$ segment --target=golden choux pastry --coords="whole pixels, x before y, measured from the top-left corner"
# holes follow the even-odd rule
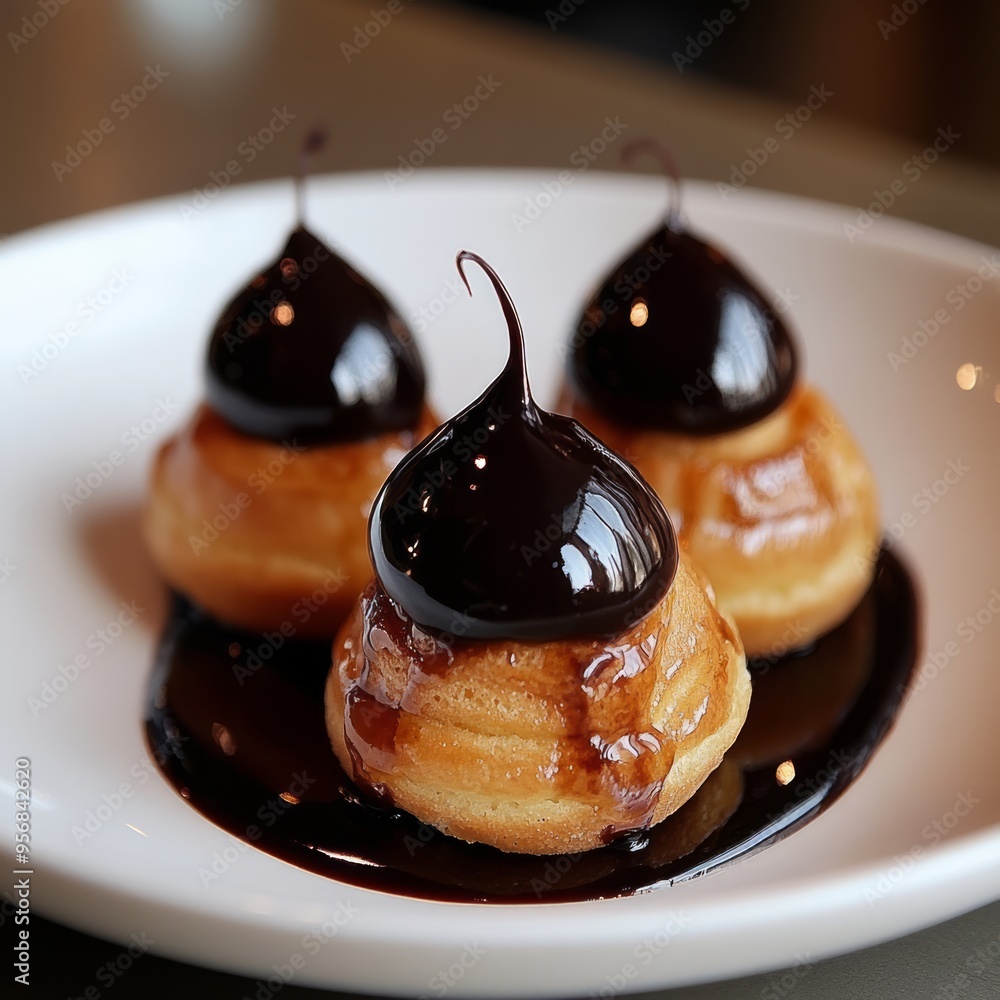
[[[746,718],[751,689],[742,646],[731,620],[717,608],[710,586],[678,548],[669,518],[653,492],[635,471],[572,420],[538,409],[528,390],[519,323],[505,288],[486,262],[464,250],[458,259],[479,262],[493,281],[508,320],[512,350],[505,369],[483,395],[422,443],[389,477],[372,510],[368,531],[375,578],[336,638],[326,693],[326,723],[335,754],[362,789],[389,800],[451,836],[513,852],[545,854],[590,850],[625,832],[649,828],[687,802],[719,764]],[[470,438],[480,443],[469,459],[459,459],[459,445]]]
[[[165,581],[222,620],[257,632],[291,627],[300,637],[333,635],[371,576],[366,542],[366,523],[374,497],[395,464],[436,425],[426,410],[414,431],[392,431],[358,442],[309,446],[277,443],[239,433],[209,407],[202,404],[186,425],[160,448],[154,461],[143,527],[148,546]]]
[[[800,379],[796,346],[781,316],[744,272],[716,247],[693,235],[677,211],[676,191],[671,213],[601,281],[584,308],[569,343],[567,372],[559,406],[636,465],[673,515],[681,542],[707,573],[722,607],[734,617],[749,656],[808,644],[845,618],[871,583],[881,533],[873,475],[847,427],[823,395]],[[662,149],[646,141],[637,147],[670,161]]]
[[[331,637],[369,578],[365,525],[374,496],[397,461],[437,424],[424,403],[425,378],[422,363],[410,333],[381,293],[321,240],[299,224],[276,259],[226,306],[209,341],[205,403],[155,457],[144,532],[155,562],[167,581],[218,619],[255,631],[282,629],[286,635]]]
[[[334,751],[345,770],[360,784],[389,795],[394,803],[449,835],[519,853],[563,853],[597,848],[621,831],[653,826],[685,803],[715,769],[738,734],[749,708],[750,682],[738,636],[683,556],[669,592],[640,624],[610,642],[571,640],[536,643],[496,640],[447,649],[419,630],[377,584],[372,584],[337,637],[326,693],[327,725]]]
[[[839,415],[818,389],[799,386],[774,412],[747,428],[702,438],[656,430],[637,430],[612,423],[582,402],[565,402],[563,407],[610,447],[631,461],[656,491],[670,513],[681,543],[710,579],[720,604],[736,621],[748,655],[778,654],[811,642],[846,618],[869,587],[880,536],[877,493],[870,467]]]

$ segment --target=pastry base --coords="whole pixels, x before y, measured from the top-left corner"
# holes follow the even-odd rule
[[[437,425],[427,410],[415,431],[391,432],[366,441],[304,447],[256,439],[237,432],[210,408],[202,404],[187,425],[161,447],[154,460],[143,531],[155,563],[166,581],[222,621],[258,632],[282,630],[286,636],[315,637],[332,636],[369,579],[371,571],[367,548],[367,518],[378,489],[399,460]]]
[[[752,427],[726,434],[696,437],[633,429],[612,423],[565,391],[561,409],[582,422],[592,433],[631,462],[657,492],[672,517],[680,541],[711,580],[721,606],[735,618],[748,656],[777,655],[807,644],[836,626],[855,608],[870,583],[881,540],[876,489],[868,463],[832,405],[813,387],[798,387],[778,410]]]
[[[718,765],[745,721],[751,689],[743,649],[731,621],[717,610],[711,590],[685,556],[681,558],[674,584],[660,603],[638,624],[610,642],[585,640],[533,643],[491,641],[440,646],[410,623],[375,583],[370,586],[336,638],[326,693],[327,727],[336,756],[354,779],[441,831],[463,840],[486,843],[505,851],[536,854],[569,853],[597,848],[620,832],[654,825],[688,801]]]

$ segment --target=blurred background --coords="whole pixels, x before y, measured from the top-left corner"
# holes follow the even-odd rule
[[[846,0],[811,5],[791,0],[679,0],[658,4],[629,0],[485,0],[462,3],[389,0],[5,0],[0,13],[0,83],[7,136],[0,148],[0,234],[97,208],[173,192],[197,191],[236,157],[240,182],[289,173],[304,129],[318,120],[330,125],[332,142],[317,164],[319,170],[392,169],[486,73],[502,88],[435,151],[430,165],[564,166],[575,148],[598,135],[604,116],[621,116],[633,135],[653,134],[671,143],[686,175],[782,190],[864,207],[943,133],[954,137],[928,170],[921,167],[890,212],[1000,243],[1000,210],[995,173],[1000,156],[995,106],[1000,6],[981,0],[949,5],[939,0]],[[286,106],[294,123],[258,149],[239,146],[268,126],[274,109]],[[740,166],[771,137],[780,148],[740,175]],[[613,150],[594,163],[600,169],[620,169]],[[815,92],[826,95],[817,110],[803,105]]]
[[[627,124],[630,137],[656,136],[671,146],[684,174],[718,183],[723,200],[747,186],[836,201],[861,211],[897,184],[888,212],[1000,246],[1000,139],[995,101],[1000,72],[1000,5],[982,0],[843,0],[821,4],[792,0],[467,0],[5,0],[0,7],[0,88],[4,133],[0,151],[0,241],[30,227],[142,199],[181,194],[188,203],[215,198],[222,187],[291,174],[302,137],[317,122],[328,125],[331,141],[315,162],[315,171],[398,171],[444,122],[447,132],[419,168],[496,166],[565,169],[611,120]],[[917,936],[821,964],[795,990],[798,998],[952,996],[969,947],[996,937],[1000,903]],[[39,997],[78,996],[120,947],[38,920]],[[115,997],[252,996],[254,983],[149,956],[114,992]],[[775,995],[772,975],[684,992],[684,1000]],[[999,963],[960,993],[971,998],[997,996]],[[592,157],[594,170],[622,170],[614,145]],[[293,985],[282,996],[313,996]]]

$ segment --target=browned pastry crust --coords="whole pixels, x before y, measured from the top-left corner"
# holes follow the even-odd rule
[[[871,581],[880,534],[876,488],[869,466],[842,420],[824,396],[812,387],[798,387],[776,412],[746,430],[700,438],[615,425],[566,392],[561,407],[638,468],[669,510],[681,542],[711,580],[721,607],[734,616],[748,655],[755,656],[804,645],[833,628],[856,606]]]
[[[616,832],[654,825],[690,799],[719,763],[747,717],[750,687],[742,646],[731,622],[716,609],[711,591],[686,557],[682,557],[673,586],[649,615],[611,642],[584,640],[535,643],[508,641],[445,644],[422,633],[373,582],[336,638],[326,694],[327,727],[336,756],[359,783],[387,796],[423,821],[459,839],[489,844],[509,852],[540,854],[580,851],[598,847]]]
[[[204,404],[186,425],[161,447],[154,461],[144,523],[145,539],[158,568],[169,584],[224,621],[256,631],[282,629],[300,636],[332,636],[370,577],[366,526],[368,513],[380,486],[401,457],[436,426],[426,409],[416,430],[388,433],[365,441],[303,447],[291,442],[280,444],[240,434]]]

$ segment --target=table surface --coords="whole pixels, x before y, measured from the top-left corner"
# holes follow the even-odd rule
[[[600,134],[606,116],[627,123],[630,133],[668,140],[685,175],[728,183],[747,174],[746,184],[863,207],[896,181],[923,146],[863,130],[837,117],[837,77],[856,72],[848,46],[839,65],[814,83],[833,92],[788,139],[775,125],[797,107],[786,107],[564,38],[558,31],[528,30],[442,6],[406,2],[365,46],[353,42],[370,17],[371,2],[307,0],[102,0],[44,8],[35,0],[6,0],[0,23],[7,37],[0,69],[7,139],[0,147],[0,238],[25,228],[110,206],[200,188],[238,157],[240,182],[287,175],[303,133],[314,122],[328,125],[331,141],[315,161],[314,170],[391,169],[440,123],[444,111],[473,92],[481,75],[497,84],[495,95],[436,148],[427,165],[566,167],[574,150]],[[1000,907],[998,903],[918,934],[852,955],[749,978],[648,996],[727,999],[739,997],[857,998],[1000,997]],[[1000,175],[950,151],[896,197],[890,213],[1000,245]],[[98,985],[97,971],[123,949],[40,919],[32,936],[36,995],[73,998]],[[115,983],[114,997],[253,996],[254,982],[146,955]],[[291,126],[247,158],[239,145],[267,125],[276,107],[296,116]],[[762,149],[769,138],[775,142],[757,170],[743,169],[749,150]],[[71,151],[96,128],[103,137],[78,161]],[[318,992],[289,985],[283,997],[318,996]],[[620,169],[612,152],[594,166]]]

